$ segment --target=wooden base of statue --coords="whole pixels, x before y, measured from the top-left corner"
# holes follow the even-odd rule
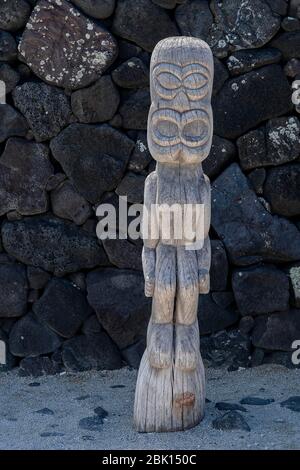
[[[140,367],[137,382],[134,410],[134,419],[135,427],[138,432],[159,432],[180,431],[188,429],[197,425],[202,419],[204,414],[205,396],[205,378],[204,369],[201,357],[195,370],[190,371],[182,370],[175,367],[173,358],[171,367],[164,369],[155,368],[150,365],[148,355],[146,350],[143,356]]]

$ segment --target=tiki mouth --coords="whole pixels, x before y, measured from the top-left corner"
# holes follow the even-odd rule
[[[195,402],[195,394],[194,394],[190,392],[185,392],[177,396],[175,396],[175,405],[178,406],[193,406]]]

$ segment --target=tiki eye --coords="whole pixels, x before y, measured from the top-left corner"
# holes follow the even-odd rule
[[[164,119],[158,121],[156,127],[157,125],[157,130],[160,135],[164,138],[171,139],[175,138],[178,134],[178,130],[177,126],[174,122]]]
[[[187,142],[194,143],[192,142],[198,143],[203,142],[206,138],[207,140],[209,132],[208,123],[201,119],[197,119],[187,123],[184,127],[182,133],[184,138]]]
[[[199,89],[206,85],[208,83],[206,77],[200,73],[193,73],[189,75],[184,79],[184,86],[188,89],[193,89],[191,90]]]
[[[166,89],[172,90],[176,90],[180,87],[181,83],[180,79],[172,73],[167,72],[163,72],[158,75],[157,78],[159,85]]]

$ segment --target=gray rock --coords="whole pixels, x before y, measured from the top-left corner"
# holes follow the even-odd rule
[[[58,187],[66,178],[65,174],[60,172],[58,173],[56,173],[50,177],[47,183],[46,189],[48,190],[46,191],[52,191]]]
[[[199,299],[198,310],[198,315],[200,334],[203,335],[215,333],[228,327],[236,323],[239,317],[238,313],[229,306],[227,308],[223,306],[218,305],[213,299],[211,293],[206,295],[201,295]]]
[[[292,301],[295,307],[300,308],[300,263],[291,266],[287,269],[287,273],[290,281],[291,293],[292,297]]]
[[[230,411],[224,415],[213,420],[212,424],[215,429],[224,431],[239,430],[250,432],[251,430],[247,422],[243,416],[237,411]]]
[[[22,316],[26,312],[27,304],[27,295],[28,289],[25,266],[17,264],[0,264],[0,283],[1,287],[0,296],[0,317],[4,317],[6,318]]]
[[[299,31],[300,29],[300,22],[298,18],[289,17],[285,17],[282,21],[281,25],[282,29],[283,29],[288,32],[295,31]]]
[[[228,0],[225,2],[218,2],[214,0],[209,4],[206,0],[189,0],[184,5],[180,6],[176,9],[176,20],[178,24],[182,35],[194,36],[205,40],[212,47],[214,54],[220,57],[225,57],[229,51],[233,51],[241,49],[248,49],[261,47],[269,41],[276,33],[280,27],[281,18],[270,7],[267,3],[262,0],[247,0],[246,2],[238,3],[233,0]],[[249,21],[249,15],[251,15],[251,21]]]
[[[239,329],[241,332],[241,333],[246,335],[249,333],[250,333],[254,326],[254,318],[251,316],[243,316],[240,320],[239,325]]]
[[[244,50],[235,52],[227,59],[226,64],[231,75],[235,76],[238,75],[243,74],[257,68],[267,65],[280,62],[281,58],[281,53],[278,49],[267,47],[262,49]]]
[[[300,311],[296,309],[292,309],[287,312],[274,313],[270,315],[259,316],[255,320],[255,325],[252,334],[252,342],[257,347],[268,350],[292,351],[292,343],[300,338]]]
[[[279,15],[283,16],[287,14],[288,6],[288,1],[286,0],[266,0],[273,12],[278,14]]]
[[[216,135],[213,135],[212,146],[208,157],[204,160],[202,164],[204,173],[211,178],[215,178],[229,162],[233,159],[236,154],[236,150],[235,146],[231,141],[221,138]]]
[[[300,58],[300,31],[293,31],[291,32],[284,32],[278,36],[271,42],[271,46],[276,48],[280,50],[282,54],[284,59],[287,60],[294,58]]]
[[[17,57],[17,44],[13,36],[9,33],[5,31],[0,31],[0,61],[5,61],[9,62],[14,61]]]
[[[300,215],[300,163],[294,163],[270,169],[267,174],[266,181],[264,187],[264,196],[270,204],[273,212],[288,217]]]
[[[92,17],[98,19],[103,19],[107,18],[112,15],[115,7],[115,0],[71,0],[73,4],[80,8],[83,12]]]
[[[212,225],[224,244],[232,262],[239,265],[247,265],[264,260],[272,262],[295,261],[300,258],[300,234],[295,225],[285,219],[274,216],[267,212],[257,198],[254,192],[250,187],[246,177],[241,171],[238,165],[234,163],[221,174],[212,185]]]
[[[33,133],[36,140],[40,142],[50,139],[58,134],[69,122],[71,118],[71,110],[69,100],[62,90],[48,85],[44,83],[36,82],[28,82],[16,87],[13,93],[14,104],[21,112],[25,117]]]
[[[263,398],[251,396],[249,396],[240,400],[240,403],[243,405],[247,405],[264,406],[273,403],[275,400],[272,398]]]
[[[253,316],[261,314],[287,310],[289,303],[289,283],[288,278],[285,273],[275,267],[266,265],[235,270],[232,276],[232,285],[235,298],[239,310],[242,315],[251,315]]]
[[[288,12],[289,16],[293,17],[298,18],[300,17],[300,12],[298,0],[290,0],[289,4],[289,8]]]
[[[225,291],[227,286],[228,268],[228,264],[226,252],[223,243],[219,240],[211,240],[211,256],[210,279],[210,287],[211,291]]]
[[[126,196],[129,203],[143,203],[144,191],[145,178],[143,175],[139,175],[132,172],[127,172],[116,188],[116,193],[120,196]]]
[[[287,76],[293,78],[300,74],[300,60],[298,59],[292,59],[288,61],[284,67],[284,71]]]
[[[92,216],[93,212],[91,206],[81,195],[73,186],[69,181],[65,181],[58,187],[51,192],[51,202],[53,213],[57,216],[69,220],[73,221],[75,224],[80,225],[84,224],[88,218]]]
[[[61,364],[53,359],[55,352],[51,358],[47,356],[26,357],[21,360],[19,364],[19,370],[18,372],[20,376],[26,377],[30,376],[31,377],[39,377],[45,375],[54,375],[60,373],[62,370],[62,364]],[[34,381],[30,386],[34,386],[33,384],[37,384]]]
[[[43,415],[53,416],[55,414],[54,411],[46,407],[35,411],[37,413]]]
[[[29,17],[31,9],[27,1],[23,0],[0,0],[0,29],[8,31],[16,31],[24,27]]]
[[[106,269],[88,273],[87,278],[88,301],[96,313],[101,324],[106,331],[119,348],[123,349],[135,343],[138,338],[146,334],[146,328],[149,320],[151,308],[151,299],[144,297],[144,280],[142,274],[131,270]]]
[[[0,216],[15,209],[19,214],[26,215],[32,215],[45,212],[48,206],[48,200],[46,190],[47,181],[53,173],[53,167],[49,159],[49,149],[45,145],[27,141],[19,138],[12,138],[7,141],[5,149],[0,159]]]
[[[298,369],[300,368],[300,364],[295,363],[292,359],[292,355],[290,352],[276,351],[264,351],[264,355],[263,362],[265,364],[278,364],[290,369]]]
[[[142,269],[142,263],[141,259],[142,253],[142,246],[133,243],[129,240],[125,239],[107,239],[103,241],[103,245],[106,253],[110,262],[114,265],[121,269],[131,269],[141,271]]]
[[[227,69],[223,63],[215,57],[214,58],[214,73],[213,90],[212,94],[215,95],[219,92],[227,79],[228,79],[229,75]]]
[[[281,407],[283,407],[287,408],[292,411],[296,412],[300,412],[300,396],[294,396],[290,397],[286,400],[282,402],[281,403]]]
[[[266,164],[271,164],[271,161],[267,158],[266,137],[265,132],[265,128],[263,127],[251,131],[238,138],[237,143],[239,155],[240,163],[243,169],[247,170],[262,166]]]
[[[79,122],[88,123],[104,122],[112,119],[118,108],[120,99],[118,90],[112,81],[109,75],[107,75],[100,78],[96,83],[89,87],[73,92],[71,98],[72,109]]]
[[[205,0],[188,0],[182,5],[177,7],[175,14],[176,21],[179,27],[181,34],[185,36],[191,36],[198,37],[205,40],[209,40],[211,30],[213,23],[213,16],[211,11],[209,7],[209,3]]]
[[[163,9],[148,0],[140,0],[137,2],[134,0],[121,0],[118,1],[114,16],[112,31],[119,36],[137,44],[147,51],[151,52],[158,41],[164,38],[178,35],[178,31],[175,24]]]
[[[177,4],[181,4],[186,2],[186,0],[152,0],[153,3],[158,5],[162,7],[162,8],[171,9],[175,8]]]
[[[51,141],[50,147],[54,157],[61,165],[63,169],[77,190],[91,203],[96,203],[100,201],[101,197],[105,191],[113,190],[121,179],[125,170],[131,152],[134,146],[134,142],[125,135],[106,124],[102,125],[72,124]]]
[[[138,46],[137,45],[127,41],[123,39],[119,39],[118,43],[119,49],[119,53],[118,58],[123,61],[126,60],[130,59],[133,57],[137,57],[142,53],[142,49]]]
[[[2,225],[2,235],[3,245],[6,251],[17,259],[24,263],[39,267],[60,276],[83,269],[90,269],[96,266],[107,265],[107,259],[104,251],[95,237],[78,227],[72,224],[53,217],[45,217],[28,218],[20,221],[6,222]]]
[[[137,137],[135,147],[130,157],[128,165],[128,169],[136,172],[140,172],[146,168],[152,160],[152,157],[148,148],[147,139],[147,133],[144,131],[139,131]]]
[[[87,302],[84,293],[67,281],[62,279],[52,279],[48,284],[42,296],[33,306],[33,310],[37,318],[40,322],[45,324],[51,329],[59,335],[65,338],[70,338],[76,334],[85,319],[89,317],[92,313],[91,309]]]
[[[16,322],[11,331],[9,337],[9,348],[12,354],[19,357],[32,357],[53,352],[61,345],[61,338],[46,326],[38,322],[33,314],[28,314]]]
[[[29,286],[32,289],[43,289],[49,280],[50,280],[51,276],[49,273],[39,268],[38,268],[31,266],[27,266],[27,275]]]
[[[266,128],[267,159],[269,160],[270,164],[274,165],[281,164],[297,159],[300,153],[300,123],[298,118],[294,116],[287,117],[281,117],[268,121]]]
[[[146,66],[142,60],[136,57],[132,57],[125,62],[119,65],[112,73],[112,77],[115,83],[119,86],[123,88],[140,88],[148,86],[149,82],[149,70]]]
[[[83,15],[66,0],[41,0],[33,12],[27,24],[20,43],[19,48],[22,59],[38,77],[50,84],[69,89],[75,89],[87,86],[99,78],[115,59],[117,54],[117,45],[113,36],[97,23]]]
[[[135,369],[138,369],[140,364],[141,359],[146,347],[145,337],[140,339],[135,343],[122,350],[122,355],[126,362],[129,366]]]
[[[248,410],[244,407],[237,403],[221,402],[217,402],[215,406],[218,410],[223,411],[238,411],[247,412]]]
[[[31,289],[30,291],[29,289],[27,301],[30,305],[31,304],[35,302],[39,299],[40,295],[39,291],[35,289]]]
[[[293,104],[290,98],[291,93],[289,84],[280,66],[278,65],[269,65],[235,78],[228,80],[224,85],[220,92],[212,99],[214,115],[214,132],[221,137],[230,138],[235,138],[240,136],[263,121],[280,115],[289,112],[292,108]]]
[[[87,336],[93,335],[97,335],[103,331],[103,329],[98,320],[97,315],[93,314],[87,318],[84,322],[83,326],[82,327],[82,332]]]
[[[257,367],[263,364],[265,355],[265,351],[263,349],[259,348],[254,348],[254,350],[251,356],[251,367]]]
[[[86,291],[86,284],[85,277],[86,277],[84,272],[79,272],[75,273],[71,273],[68,277],[74,286],[82,291]]]
[[[221,331],[210,336],[201,337],[201,341],[200,346],[202,358],[203,358],[208,367],[216,367],[225,366],[230,370],[236,370],[240,367],[248,367],[250,363],[249,359],[251,352],[251,342],[248,336],[244,335],[238,330],[231,330],[229,331]]]
[[[93,432],[102,432],[103,428],[103,418],[100,416],[94,416],[82,418],[79,422],[79,427],[82,429],[87,430]]]
[[[107,417],[108,416],[108,412],[103,408],[100,406],[99,406],[95,408],[94,411],[95,414],[103,419]]]
[[[1,64],[0,65],[0,80],[4,82],[5,84],[5,88],[6,94],[10,93],[15,87],[18,83],[20,79],[20,74],[15,70],[8,64],[4,63],[3,63]]]
[[[281,19],[279,15],[273,11],[269,4],[263,0],[248,0],[245,2],[238,3],[234,0],[228,0],[224,3],[217,0],[212,0],[210,7],[214,14],[214,26],[210,33],[209,41],[213,48],[214,53],[223,56],[229,51],[233,51],[241,49],[245,49],[258,48],[269,42],[272,37],[276,34],[280,27]]]
[[[255,169],[248,174],[248,178],[256,194],[261,195],[263,194],[263,188],[266,177],[266,170],[263,168],[257,168],[259,169]]]
[[[83,335],[77,336],[64,342],[62,350],[62,356],[64,365],[68,371],[73,371],[75,372],[93,369],[100,370],[108,370],[119,369],[122,364],[121,356],[118,349],[105,332],[102,332],[97,335],[87,336]]]
[[[18,136],[22,137],[26,136],[28,130],[28,126],[27,122],[24,117],[11,106],[7,104],[1,104],[0,109],[0,143],[4,142],[8,138],[12,136]]]
[[[143,130],[147,129],[147,123],[150,104],[150,95],[148,90],[140,89],[135,92],[128,95],[124,100],[119,108],[119,112],[122,118],[123,122],[123,127],[126,129],[134,129]]]

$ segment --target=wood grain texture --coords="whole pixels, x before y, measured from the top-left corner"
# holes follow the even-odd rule
[[[156,170],[149,175],[145,184],[144,212],[143,221],[144,248],[142,257],[145,282],[145,295],[152,297],[152,313],[147,332],[147,346],[141,362],[137,381],[134,410],[135,427],[140,432],[152,432],[175,431],[187,429],[199,423],[203,416],[205,399],[205,374],[200,352],[200,340],[197,313],[199,295],[209,291],[210,248],[209,233],[211,207],[209,178],[203,173],[201,163],[209,155],[213,130],[211,103],[213,76],[213,58],[209,46],[200,39],[188,37],[178,37],[161,40],[153,51],[150,69],[151,104],[148,121],[148,143],[152,156],[157,162]]]

